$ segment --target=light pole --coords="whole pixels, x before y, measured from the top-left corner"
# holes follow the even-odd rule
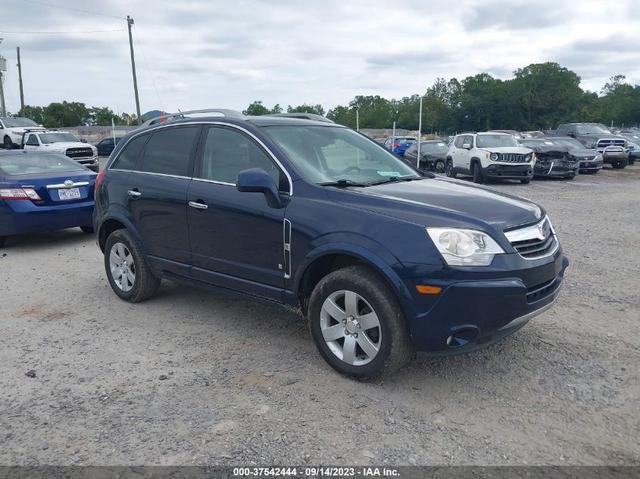
[[[6,59],[0,54],[0,116],[6,116],[6,112],[4,92],[3,83],[3,72],[7,71],[6,64]],[[3,38],[0,38],[0,43],[2,42]]]
[[[421,138],[422,120],[423,100],[423,96],[420,97],[419,108],[419,120],[417,144],[417,163],[416,167],[419,169],[420,165],[421,143]]]
[[[21,112],[23,111],[25,106],[24,101],[23,81],[22,78],[22,67],[20,53],[20,47],[16,47],[17,55],[17,64],[19,80],[19,85]]]

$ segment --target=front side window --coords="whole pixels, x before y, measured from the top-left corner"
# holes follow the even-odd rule
[[[130,170],[135,170],[137,164],[143,148],[147,140],[149,135],[143,135],[136,137],[127,143],[116,159],[112,167],[113,169]]]
[[[175,176],[191,177],[191,156],[194,149],[199,127],[195,126],[179,127],[163,128],[152,133],[150,138],[145,147],[142,163],[140,170],[146,172],[170,175]]]
[[[282,190],[289,191],[279,169],[262,149],[250,138],[241,132],[221,127],[213,127],[208,129],[205,140],[201,165],[198,178],[232,184],[236,184],[238,175],[241,171],[253,168],[261,168],[271,175]]]
[[[454,146],[457,148],[462,148],[464,141],[465,136],[459,136],[455,138],[454,142]]]
[[[503,134],[486,134],[482,135],[477,135],[477,147],[480,148],[505,147],[517,147],[518,143],[516,139],[511,135]]]
[[[32,146],[38,146],[39,144],[36,135],[30,134],[26,143],[26,144]]]
[[[414,170],[387,150],[375,142],[349,129],[339,127],[286,125],[264,127],[264,131],[277,143],[300,172],[307,180],[318,184],[345,181],[361,183],[371,183],[387,181],[391,178],[421,178]]]

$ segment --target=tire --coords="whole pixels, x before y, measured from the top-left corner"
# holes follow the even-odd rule
[[[6,237],[2,236],[0,236],[0,248],[3,248],[5,246],[6,242]]]
[[[446,176],[452,178],[456,178],[457,174],[454,169],[453,167],[453,163],[451,159],[447,159],[445,167],[445,172]]]
[[[444,160],[437,160],[434,165],[434,168],[435,172],[440,173],[444,173],[445,171],[445,164]]]
[[[94,232],[94,228],[91,226],[82,226],[80,227],[83,233],[88,234],[93,234]]]
[[[327,363],[337,371],[348,376],[363,379],[369,379],[393,373],[409,362],[413,354],[413,348],[408,334],[404,315],[397,301],[386,284],[376,273],[364,266],[351,266],[331,272],[317,284],[311,295],[308,316],[312,336],[320,353]],[[372,327],[363,330],[365,318]],[[335,337],[335,339],[325,339],[325,335]],[[352,359],[344,360],[344,355],[349,355]],[[353,347],[345,349],[347,343]]]
[[[475,162],[472,165],[472,170],[473,182],[479,184],[481,184],[485,182],[484,173],[483,175],[482,169],[479,163]]]
[[[14,145],[10,137],[9,136],[5,136],[3,140],[3,145],[5,149],[9,150],[14,148]]]
[[[635,158],[629,157],[628,161],[628,165],[634,165],[635,163]]]
[[[520,180],[521,184],[529,184],[531,180],[530,178],[525,178],[527,179],[522,179]]]
[[[111,287],[117,296],[126,301],[133,303],[141,302],[151,297],[160,286],[161,280],[153,274],[146,260],[138,243],[126,229],[118,229],[110,234],[107,239],[105,245],[104,263],[107,276]],[[124,272],[121,268],[126,265]],[[122,271],[122,275],[117,274]]]

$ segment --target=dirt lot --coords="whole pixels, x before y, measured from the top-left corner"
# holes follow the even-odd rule
[[[117,300],[106,282],[101,256],[92,239],[74,229],[46,236],[14,238],[0,254],[0,464],[340,464],[640,464],[640,297],[638,290],[640,263],[640,165],[621,171],[608,170],[570,182],[552,181],[493,186],[540,201],[548,210],[572,263],[557,306],[502,343],[472,355],[438,359],[420,357],[398,374],[380,383],[359,383],[339,376],[320,359],[304,325],[296,316],[280,309],[166,283],[156,298],[136,306]]]

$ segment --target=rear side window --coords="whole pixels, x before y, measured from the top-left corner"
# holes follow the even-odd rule
[[[135,170],[137,162],[143,147],[149,135],[141,135],[129,141],[119,155],[112,167],[113,169],[131,170]]]
[[[172,127],[159,130],[153,133],[146,146],[140,170],[146,172],[179,176],[191,176],[191,155],[195,145],[199,127]]]
[[[212,127],[208,130],[204,147],[201,169],[199,177],[205,179],[227,183],[235,184],[239,173],[244,170],[252,168],[262,168],[272,176],[281,189],[286,189],[279,170],[262,149],[251,139],[242,133],[225,128]]]

